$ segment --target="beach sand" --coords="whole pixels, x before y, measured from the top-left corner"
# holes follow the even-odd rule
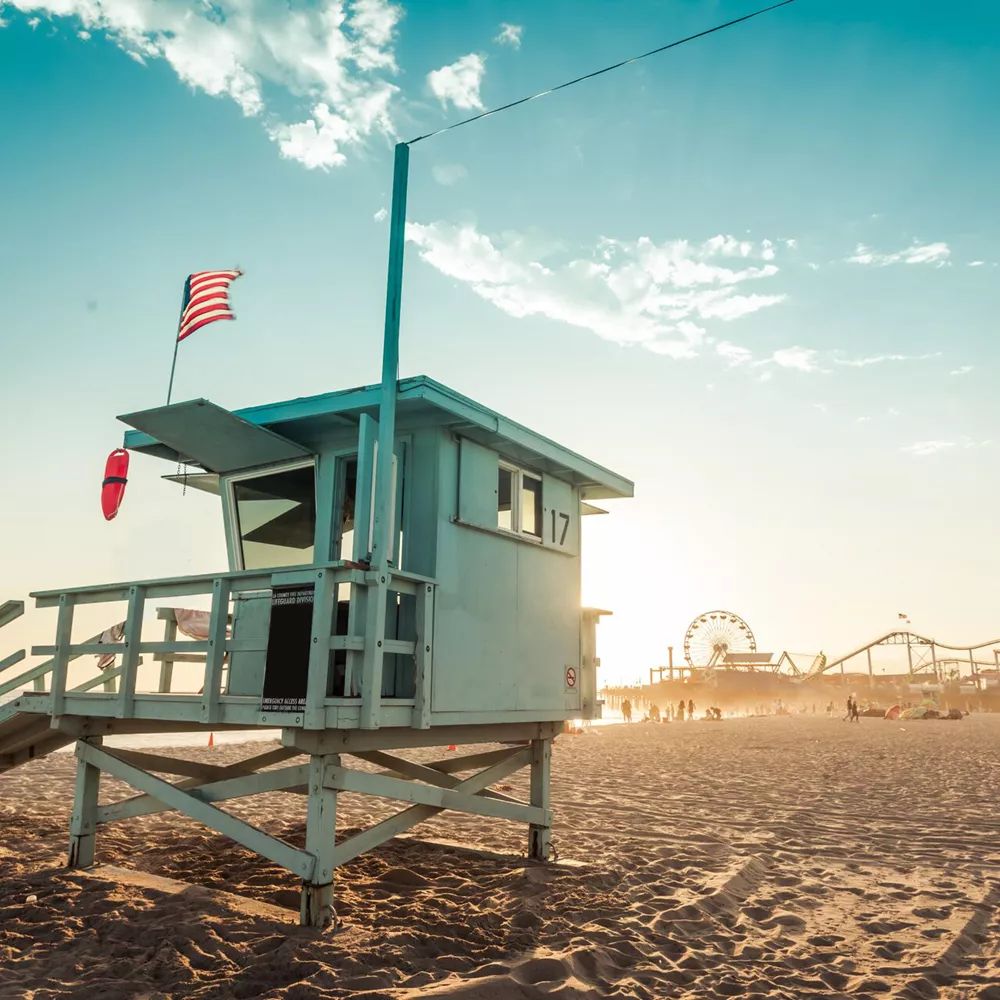
[[[177,997],[303,1000],[322,998],[493,1000],[607,997],[895,997],[1000,1000],[1000,717],[982,716],[955,722],[841,722],[839,718],[773,718],[665,725],[606,726],[592,736],[561,736],[553,751],[554,844],[568,864],[540,865],[399,840],[338,869],[336,886],[340,928],[323,934],[296,926],[297,882],[291,875],[184,819],[166,814],[100,828],[98,861],[237,893],[246,900],[204,890],[168,891],[103,874],[63,870],[75,763],[71,754],[57,754],[0,776],[0,998],[132,1000]],[[416,833],[504,852],[523,852],[527,831],[513,824],[445,813]],[[233,812],[297,844],[303,843],[304,799],[274,794],[232,805]],[[343,832],[394,812],[394,805],[343,794],[338,819]],[[170,751],[223,764],[262,750],[259,744]],[[105,777],[102,800],[125,797],[125,787]],[[526,795],[526,774],[509,780],[515,794]]]

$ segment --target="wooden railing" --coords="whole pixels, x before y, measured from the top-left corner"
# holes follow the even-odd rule
[[[326,726],[326,707],[332,701],[357,701],[371,728],[377,728],[381,698],[382,656],[400,653],[414,658],[415,691],[412,724],[416,729],[430,726],[429,702],[435,581],[418,575],[390,570],[389,591],[415,597],[415,640],[397,640],[374,634],[375,614],[362,612],[368,587],[377,588],[378,576],[359,564],[338,562],[292,569],[239,571],[217,574],[103,585],[33,593],[37,608],[58,608],[55,643],[32,647],[31,653],[51,658],[0,687],[0,695],[35,680],[36,690],[44,690],[44,676],[51,673],[49,713],[55,717],[64,713],[67,694],[78,694],[103,684],[107,696],[109,681],[116,696],[115,716],[126,719],[134,716],[138,670],[145,653],[162,663],[156,695],[170,696],[174,662],[202,665],[200,721],[206,725],[219,721],[222,713],[223,671],[230,653],[263,652],[267,639],[229,637],[230,602],[242,594],[267,592],[279,585],[314,585],[314,602],[306,700],[302,728],[320,729]],[[146,605],[150,600],[211,595],[207,640],[178,640],[171,609],[158,609],[159,616],[167,622],[164,640],[143,641],[142,630]],[[100,634],[79,644],[72,641],[74,611],[81,605],[127,602],[122,642],[99,642]],[[84,655],[120,655],[120,665],[72,688],[66,688],[70,662]],[[361,689],[356,699],[327,699],[327,687],[331,651],[347,651],[345,691]],[[334,635],[337,589],[346,584],[352,586],[352,620],[348,635]]]

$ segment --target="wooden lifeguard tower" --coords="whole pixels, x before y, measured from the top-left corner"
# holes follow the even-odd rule
[[[408,147],[399,145],[396,156],[382,381],[376,385],[230,412],[202,398],[125,415],[125,448],[195,469],[173,479],[220,496],[229,566],[223,573],[35,592],[35,607],[58,609],[54,644],[31,649],[48,659],[0,685],[0,696],[34,686],[0,708],[0,771],[76,741],[78,770],[69,849],[70,866],[91,866],[100,824],[167,810],[178,810],[291,871],[303,880],[301,922],[322,927],[332,921],[334,868],[446,809],[528,823],[530,857],[545,860],[550,854],[550,743],[568,720],[598,718],[596,626],[603,611],[581,608],[581,515],[596,510],[588,501],[632,496],[633,483],[426,377],[398,380],[398,336]],[[226,768],[102,746],[107,735],[280,728],[281,747]],[[275,790],[306,795],[305,848],[293,847],[222,810],[217,803]],[[342,790],[398,800],[409,808],[338,844],[335,838],[337,796]],[[208,594],[212,603],[202,638],[180,638],[175,611],[155,603]],[[105,618],[120,628],[82,641],[74,637],[74,610],[93,603],[125,606]],[[474,754],[418,764],[397,751],[454,744],[504,744]],[[124,802],[99,805],[100,774],[113,774],[140,793]],[[489,786],[530,766],[530,802],[520,802]],[[79,680],[79,657],[102,656],[104,667]],[[19,601],[0,607],[0,627],[24,611]],[[345,766],[347,756],[381,767],[378,774]],[[25,659],[23,649],[0,661],[0,671]],[[198,679],[180,691],[176,667]],[[146,635],[159,622],[163,637]],[[170,784],[160,772],[184,779]]]

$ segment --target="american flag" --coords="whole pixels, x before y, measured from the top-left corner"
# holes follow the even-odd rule
[[[244,272],[238,270],[218,270],[198,272],[190,275],[186,280],[177,340],[181,341],[202,327],[217,320],[230,320],[235,318],[229,304],[228,293],[230,284]]]

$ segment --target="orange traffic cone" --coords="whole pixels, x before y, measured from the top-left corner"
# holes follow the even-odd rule
[[[214,734],[210,732],[209,738],[208,741],[208,747],[213,747],[214,745]]]

